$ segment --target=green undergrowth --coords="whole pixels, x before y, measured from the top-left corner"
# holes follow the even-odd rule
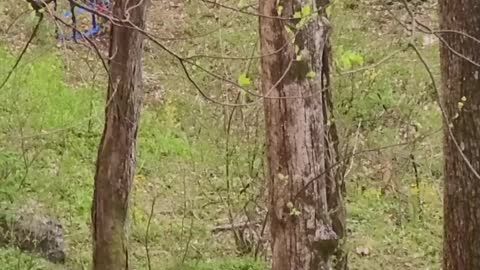
[[[266,269],[265,263],[253,260],[252,258],[244,258],[241,257],[237,258],[226,258],[210,260],[198,261],[190,261],[180,266],[175,266],[167,270],[215,270],[219,269],[226,270],[262,270]]]
[[[78,87],[68,86],[65,81],[62,61],[54,49],[48,51],[42,50],[41,57],[34,48],[25,58],[0,94],[0,98],[7,101],[0,111],[0,169],[2,180],[0,196],[3,207],[13,209],[23,206],[26,201],[39,204],[64,225],[68,245],[67,266],[76,269],[88,268],[90,260],[90,211],[95,159],[102,128],[104,92],[99,86],[88,84]],[[217,186],[221,191],[224,179],[218,178],[206,180],[221,171],[221,152],[211,145],[217,144],[209,130],[201,131],[201,135],[178,118],[188,110],[177,106],[186,100],[179,99],[176,104],[168,101],[163,107],[147,106],[142,115],[139,137],[138,165],[131,210],[132,219],[131,238],[133,264],[140,269],[147,269],[144,238],[148,226],[153,269],[163,269],[168,265],[177,265],[178,269],[192,269],[197,266],[203,269],[260,269],[260,264],[247,259],[217,260],[213,254],[235,255],[235,247],[223,247],[224,240],[213,245],[210,229],[221,216],[215,214],[219,209],[218,202],[211,203],[196,185],[203,185],[207,188]],[[3,250],[2,260],[10,261],[8,269],[57,269],[44,260],[20,253],[13,248]],[[0,49],[0,73],[5,74],[16,58],[7,49]],[[158,198],[151,220],[150,207],[154,197]],[[177,254],[185,254],[184,263],[180,263]]]
[[[351,192],[347,203],[349,212],[348,224],[350,240],[347,246],[350,252],[350,265],[355,269],[440,269],[439,259],[441,255],[442,237],[442,214],[438,191],[435,185],[429,183],[421,186],[420,190],[412,189],[399,197],[383,194],[379,189],[369,188],[363,191]]]

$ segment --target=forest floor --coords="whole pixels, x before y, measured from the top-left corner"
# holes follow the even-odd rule
[[[198,0],[153,1],[149,13],[149,32],[172,52],[167,52],[147,40],[145,62],[146,99],[139,137],[139,157],[131,208],[131,255],[133,269],[149,269],[146,252],[148,248],[151,269],[187,270],[215,270],[268,269],[259,241],[264,214],[263,193],[263,126],[261,101],[243,108],[226,108],[204,100],[197,90],[201,90],[217,101],[232,103],[257,100],[227,83],[208,75],[202,68],[235,82],[243,73],[253,80],[248,90],[258,91],[258,59],[231,59],[258,54],[257,18]],[[341,153],[356,151],[347,168],[348,243],[350,269],[440,269],[442,221],[441,181],[442,169],[441,124],[434,87],[423,65],[412,50],[405,50],[409,42],[413,42],[428,62],[438,84],[439,65],[437,43],[430,36],[417,32],[413,40],[397,21],[410,25],[408,14],[399,3],[385,6],[378,1],[336,0],[330,10],[333,27],[334,66],[332,73],[337,124],[342,141]],[[105,73],[92,51],[75,44],[59,45],[53,36],[52,23],[44,25],[13,77],[0,93],[0,196],[1,208],[14,208],[30,200],[60,220],[66,230],[68,257],[65,265],[54,265],[34,255],[10,247],[0,248],[0,264],[5,269],[89,269],[91,246],[89,226],[94,164],[103,123]],[[35,22],[34,15],[23,16],[6,32],[7,27],[26,7],[17,1],[0,2],[0,78],[9,71]],[[429,25],[436,25],[434,4],[426,3],[415,9],[418,18]],[[192,59],[197,66],[187,66],[190,77],[200,88],[194,88],[173,53]],[[254,225],[236,230],[244,245],[237,244],[228,225],[243,224],[247,217]],[[247,1],[220,2],[253,13],[255,5]],[[357,72],[348,71],[371,66]]]

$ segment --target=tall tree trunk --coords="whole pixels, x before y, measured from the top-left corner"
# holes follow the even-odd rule
[[[295,26],[299,21],[274,18],[279,10],[284,18],[292,18],[294,13],[303,9],[303,17],[308,16],[308,8],[304,7],[316,2],[305,0],[282,0],[277,5],[277,0],[260,0],[259,13],[263,15],[260,19],[261,52],[264,56],[261,61],[262,73],[262,87],[264,95],[269,96],[264,100],[266,122],[268,175],[273,262],[273,270],[324,270],[332,268],[332,259],[337,255],[333,268],[338,269],[346,269],[346,257],[337,252],[345,231],[345,211],[342,198],[343,181],[341,176],[337,171],[337,146],[338,140],[333,122],[329,78],[329,65],[330,51],[328,41],[331,28],[326,18],[322,12],[307,21],[305,26],[297,25],[299,32],[295,34]],[[319,0],[315,6],[310,6],[311,16],[318,10],[322,10],[328,2]]]
[[[473,39],[459,33],[466,33],[480,40],[480,0],[440,0],[441,29],[459,31],[455,33],[445,33],[441,35],[451,48],[449,49],[445,44],[441,46],[442,92],[442,103],[449,120],[444,122],[445,141],[444,139],[445,172],[444,199],[444,270],[480,269],[480,180],[478,176],[480,169],[480,68],[455,55],[454,50],[477,63],[480,63],[480,44]]]
[[[110,52],[110,79],[108,89],[105,126],[98,153],[95,180],[95,186],[92,211],[93,241],[93,269],[100,270],[115,270],[128,269],[128,248],[126,231],[129,200],[129,196],[133,180],[136,161],[136,140],[143,95],[142,80],[143,37],[138,31],[113,24],[111,29]],[[126,11],[129,10],[129,20],[137,26],[143,29],[145,25],[145,21],[147,0],[114,0],[113,5],[113,17],[120,19],[127,19]]]

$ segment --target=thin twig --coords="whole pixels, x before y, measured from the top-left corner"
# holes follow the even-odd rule
[[[354,163],[354,157],[356,153],[359,140],[360,130],[362,122],[361,119],[358,124],[355,136],[354,145],[352,151],[352,156],[349,167],[348,168],[343,177],[345,180],[347,177],[350,173],[353,167]]]
[[[4,87],[16,69],[18,65],[22,59],[37,33],[41,23],[43,19],[43,13],[39,13],[39,18],[36,25],[35,26],[31,35],[21,52],[16,61],[14,65],[10,70],[6,77],[0,86],[0,90]]]
[[[423,55],[414,43],[415,42],[411,41],[408,46],[413,50],[420,61],[423,65],[428,74],[431,81],[433,87],[436,93],[437,102],[441,112],[443,119],[445,123],[449,138],[451,139],[462,158],[476,178],[480,180],[480,174],[479,174],[463,151],[453,133],[452,126],[451,122],[445,109],[440,99],[441,94],[432,71],[424,56]],[[435,34],[444,45],[448,49],[454,54],[463,59],[480,68],[480,64],[470,59],[469,58],[453,49],[446,41],[437,34]],[[430,33],[434,33],[429,27],[422,23],[419,23],[416,19],[414,14],[409,7],[406,0],[402,0],[407,11],[412,20],[412,22],[415,21],[414,28],[417,24],[426,29]],[[413,35],[414,29],[411,29]]]
[[[150,212],[147,224],[145,235],[145,248],[147,260],[147,265],[149,270],[153,269],[152,268],[150,256],[149,247],[149,233],[152,219],[154,215],[154,210],[156,202],[157,196],[155,196],[152,201]]]
[[[446,130],[448,131],[448,135],[454,144],[457,150],[469,168],[476,178],[480,180],[480,175],[470,161],[463,151],[460,145],[455,137],[453,133],[452,128],[451,122],[446,111],[441,102],[440,97],[440,91],[436,84],[435,79],[431,70],[430,67],[421,53],[418,49],[414,44],[410,44],[410,46],[414,51],[424,66],[431,80],[433,86],[437,93],[438,103],[439,106],[446,125]]]
[[[368,149],[360,151],[354,154],[353,153],[339,161],[333,164],[318,175],[309,180],[305,185],[303,185],[301,189],[293,196],[294,200],[298,198],[309,186],[331,170],[343,164],[351,158],[355,156],[371,152],[374,152],[391,148],[403,146],[420,141],[424,139],[441,131],[441,128],[437,130],[430,133],[425,134],[414,139],[413,140],[401,143],[387,145],[375,148]]]

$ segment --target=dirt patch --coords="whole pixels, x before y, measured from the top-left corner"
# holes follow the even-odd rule
[[[148,11],[148,16],[147,31],[154,34],[157,37],[164,39],[171,39],[175,38],[184,34],[185,24],[186,26],[185,19],[186,18],[184,1],[180,0],[165,1],[161,0],[152,0],[152,4]]]

